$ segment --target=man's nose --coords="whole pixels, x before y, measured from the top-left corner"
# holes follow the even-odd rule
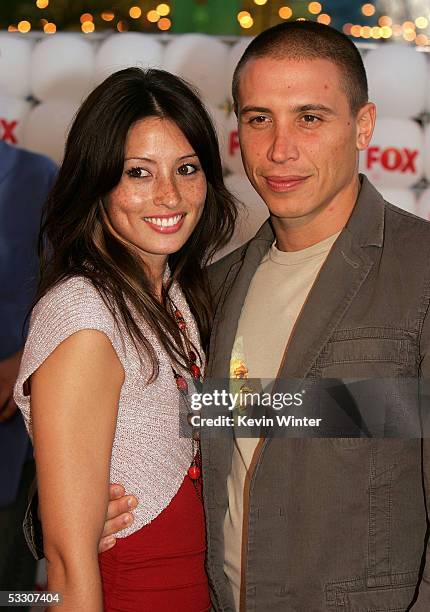
[[[289,160],[297,160],[299,157],[299,151],[292,131],[284,127],[277,127],[273,133],[273,139],[270,147],[268,151],[268,156],[269,160],[278,163],[283,163]]]
[[[165,206],[169,208],[174,208],[178,206],[181,200],[180,193],[174,177],[160,176],[156,182],[156,187],[154,197],[154,204],[158,206]]]

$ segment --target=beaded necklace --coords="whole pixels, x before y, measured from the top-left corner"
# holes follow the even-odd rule
[[[201,497],[200,493],[201,465],[201,457],[199,437],[197,428],[192,426],[191,420],[192,412],[190,405],[188,394],[188,384],[184,377],[179,373],[175,369],[172,364],[172,369],[177,388],[186,401],[188,412],[187,418],[188,422],[192,428],[192,460],[187,473],[195,486],[197,494]],[[202,376],[200,367],[197,364],[197,356],[193,346],[188,336],[186,322],[181,312],[170,297],[168,297],[170,308],[180,331],[185,350],[189,361],[188,369],[195,385],[200,386]]]

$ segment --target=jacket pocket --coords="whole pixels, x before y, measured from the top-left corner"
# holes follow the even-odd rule
[[[379,577],[375,586],[369,587],[370,582],[363,579],[349,580],[330,584],[326,589],[327,610],[341,610],[345,612],[407,612],[414,599],[418,577],[416,572],[395,574]]]
[[[413,334],[405,330],[377,327],[365,327],[352,329],[338,330],[334,333],[323,351],[320,355],[315,366],[317,376],[324,378],[369,378],[392,377],[408,375],[415,375],[417,366],[416,361],[416,342]]]

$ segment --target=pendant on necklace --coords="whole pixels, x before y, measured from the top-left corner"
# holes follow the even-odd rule
[[[175,381],[178,389],[186,394],[188,393],[188,385],[184,377],[176,373],[174,373]]]
[[[198,466],[194,465],[192,465],[188,470],[188,474],[191,479],[193,480],[197,480],[200,476],[201,472]]]

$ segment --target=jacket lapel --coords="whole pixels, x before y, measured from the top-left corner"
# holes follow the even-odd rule
[[[318,357],[350,306],[379,256],[383,241],[384,219],[384,202],[382,197],[363,176],[362,185],[358,199],[348,223],[334,244],[308,296],[292,335],[279,372],[279,378],[305,378]]]

